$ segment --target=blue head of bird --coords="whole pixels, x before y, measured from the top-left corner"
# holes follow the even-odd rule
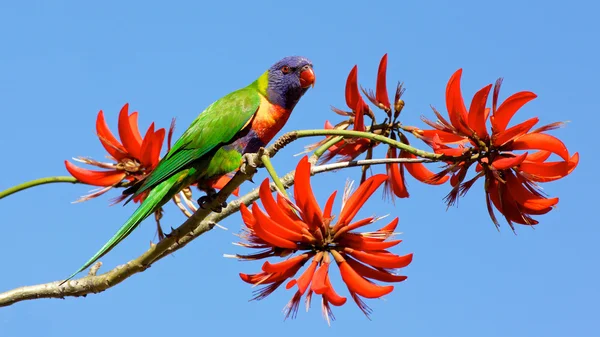
[[[299,56],[289,56],[282,59],[269,68],[268,73],[268,80],[267,97],[271,103],[276,104],[286,109],[292,110],[299,100],[309,87],[314,86],[315,76],[312,63],[309,59]]]

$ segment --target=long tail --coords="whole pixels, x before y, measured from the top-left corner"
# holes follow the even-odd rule
[[[76,275],[86,269],[111,250],[123,240],[145,219],[149,216],[165,202],[166,197],[177,179],[170,179],[153,188],[148,196],[119,230],[109,241],[80,268],[60,284],[62,284],[73,278]]]

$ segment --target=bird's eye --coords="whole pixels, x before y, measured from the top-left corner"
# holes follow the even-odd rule
[[[290,67],[288,66],[283,66],[281,69],[281,70],[283,73],[284,74],[288,74],[290,71]]]

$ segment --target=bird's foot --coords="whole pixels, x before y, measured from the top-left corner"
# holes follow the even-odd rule
[[[199,198],[197,201],[201,209],[207,209],[212,202],[216,199],[218,194],[216,190],[212,188],[206,191],[206,195]],[[211,212],[212,211],[216,213],[220,213],[227,205],[227,201],[223,201],[222,203],[218,205],[211,208]]]
[[[247,153],[242,156],[242,164],[240,167],[240,171],[245,174],[249,175],[253,174],[258,166],[256,163],[256,158],[260,158],[264,153],[265,149],[261,147],[256,153]]]

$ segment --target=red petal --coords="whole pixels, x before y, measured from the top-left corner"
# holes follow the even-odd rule
[[[89,185],[100,186],[110,186],[114,185],[118,183],[125,178],[126,174],[125,172],[116,170],[104,171],[100,171],[83,169],[65,160],[65,165],[68,172],[75,178],[81,182]]]
[[[518,156],[510,157],[499,157],[499,159],[495,159],[492,163],[491,165],[497,170],[506,170],[510,168],[512,168],[521,164],[526,158],[528,154],[529,153],[525,153]]]
[[[387,177],[386,186],[393,194],[399,198],[408,198],[409,196],[406,186],[404,174],[404,170],[402,165],[398,163],[390,163],[386,165],[386,169]],[[397,158],[396,152],[396,148],[390,147],[386,156],[388,158]]]
[[[466,140],[465,136],[457,135],[451,133],[439,130],[421,130],[417,133],[422,137],[428,139],[434,139],[434,137],[437,133],[441,143],[448,144],[455,144],[464,143]]]
[[[287,248],[294,249],[298,249],[297,244],[278,235],[281,233],[272,233],[271,230],[278,228],[259,208],[255,202],[252,207],[252,213],[255,219],[256,219],[256,223],[253,228],[254,231],[258,237],[275,247]]]
[[[272,242],[265,237],[260,234],[257,229],[259,227],[270,235],[292,242],[293,246],[296,246],[295,242],[302,241],[302,235],[300,231],[295,228],[287,228],[267,217],[260,209],[256,203],[252,207],[252,212],[257,222],[254,229],[261,238],[268,242]],[[293,248],[288,245],[288,247],[280,246],[286,248]]]
[[[345,225],[352,221],[353,218],[368,199],[379,187],[387,178],[387,176],[383,174],[378,174],[372,176],[360,185],[357,189],[348,199],[344,206],[337,224],[336,227]]]
[[[262,267],[262,270],[267,273],[283,273],[289,269],[295,267],[298,265],[302,265],[312,256],[308,254],[303,254],[291,258],[282,262],[272,264],[268,261],[265,262]]]
[[[560,179],[572,172],[578,164],[579,160],[579,154],[575,153],[568,162],[560,161],[562,162],[531,162],[525,161],[518,167],[521,171],[528,175],[528,179],[540,182],[547,182]]]
[[[535,194],[525,187],[513,173],[509,171],[505,174],[506,182],[506,186],[512,198],[521,206],[533,211],[542,211],[556,205],[560,199],[556,198],[546,198]]]
[[[388,294],[393,291],[394,287],[392,286],[380,286],[370,282],[363,277],[359,274],[345,261],[338,264],[343,281],[345,282],[349,290],[367,298],[378,298]]]
[[[163,127],[154,133],[151,144],[150,151],[150,164],[149,168],[152,169],[156,168],[160,160],[160,153],[162,148],[162,144],[164,140],[166,131]],[[237,196],[236,191],[239,191],[239,188],[232,193]]]
[[[355,65],[352,69],[348,76],[346,84],[345,92],[345,96],[347,105],[351,110],[355,109],[358,103],[362,99],[359,92],[357,78],[357,66]]]
[[[514,139],[515,139],[527,133],[539,120],[537,117],[535,117],[512,127],[504,131],[494,134],[493,138],[493,142],[495,146],[499,147]]]
[[[327,300],[330,303],[336,306],[340,306],[346,303],[346,298],[341,296],[336,293],[331,283],[328,275],[326,275],[325,284],[326,282],[327,289],[325,293],[323,294],[323,298]]]
[[[385,282],[400,282],[406,280],[407,278],[406,276],[396,275],[383,270],[379,270],[371,268],[347,256],[346,261],[356,272],[362,276],[367,278]]]
[[[518,110],[524,105],[538,96],[532,92],[523,91],[514,94],[506,99],[495,112],[492,119],[492,125],[494,133],[500,132],[505,130],[511,119]]]
[[[466,123],[468,119],[467,111],[462,96],[460,86],[460,80],[462,73],[462,69],[459,69],[453,74],[448,82],[446,90],[446,103],[449,116],[453,127],[461,134],[469,137],[471,133]]]
[[[329,289],[326,283],[326,278],[328,277],[329,263],[321,263],[321,264],[314,274],[311,285],[311,289],[314,293],[322,295]]]
[[[277,202],[280,208],[287,216],[295,221],[298,221],[303,223],[296,213],[294,212],[292,204],[290,200],[286,198],[281,194],[277,192],[276,196],[277,198]]]
[[[253,228],[256,222],[255,218],[251,212],[245,204],[241,203],[240,206],[240,213],[243,221],[246,225],[249,228]]]
[[[469,111],[468,120],[469,127],[476,133],[479,139],[483,139],[487,137],[488,133],[486,127],[486,104],[492,85],[492,83],[479,91],[475,94],[472,100]]]
[[[304,156],[297,165],[295,173],[294,196],[297,205],[301,209],[307,223],[313,227],[311,228],[319,228],[322,224],[322,213],[320,208],[313,193],[310,181],[310,172],[311,166],[307,156]]]
[[[540,151],[529,153],[526,159],[526,161],[531,162],[544,162],[549,158],[552,153],[553,152],[541,150]]]
[[[445,176],[440,179],[434,179],[435,176],[437,176],[436,174],[427,169],[423,163],[404,163],[404,166],[409,173],[416,179],[422,182],[432,185],[440,185],[446,182],[450,178],[447,176]],[[417,158],[416,156],[407,152],[401,151],[401,157],[406,158]]]
[[[354,110],[356,111],[354,119],[354,125],[353,129],[356,131],[365,131],[364,116],[365,111],[369,111],[364,109],[369,107],[364,105],[366,104],[362,101],[361,97]]]
[[[295,285],[297,285],[300,293],[304,294],[311,282],[313,278],[318,262],[316,258],[312,260],[311,264],[305,271],[301,276],[294,280],[292,280],[286,285],[286,289],[289,289]]]
[[[553,136],[545,134],[535,133],[531,133],[522,136],[516,139],[509,147],[513,150],[527,150],[531,149],[544,150],[552,152],[558,155],[566,161],[569,161],[569,154],[567,149],[563,142],[557,138]]]
[[[140,157],[142,139],[138,128],[137,119],[138,115],[136,111],[130,115],[128,115],[128,104],[125,104],[121,110],[119,114],[119,119],[118,128],[120,137],[123,144],[128,153],[135,159],[139,159]]]
[[[328,221],[327,220],[332,218],[332,211],[333,205],[337,191],[334,191],[330,196],[326,203],[323,214],[323,217],[324,221]]]
[[[374,267],[385,268],[401,268],[405,267],[411,263],[412,259],[412,253],[404,256],[400,256],[390,253],[381,253],[360,251],[349,248],[346,248],[344,251],[353,257],[360,261],[370,265]]]
[[[295,221],[286,214],[276,202],[272,195],[270,188],[269,180],[267,177],[261,184],[259,190],[259,195],[265,209],[273,221],[290,230],[300,233],[302,229],[307,227],[300,225],[300,222]]]
[[[351,233],[344,236],[340,241],[346,246],[356,250],[368,251],[375,250],[384,250],[392,247],[402,242],[402,240],[380,241],[375,241],[369,240],[370,238],[363,236],[359,234],[353,234]]]
[[[140,152],[141,156],[139,159],[143,167],[150,168],[152,167],[152,155],[151,148],[153,144],[154,132],[154,123],[151,124],[146,133],[143,139],[141,146],[141,150]]]
[[[119,161],[125,158],[127,154],[127,152],[121,143],[117,140],[108,127],[105,120],[102,109],[100,110],[97,117],[96,124],[96,131],[100,141],[103,146],[110,155],[117,161]]]
[[[379,65],[378,72],[376,90],[376,98],[377,102],[383,105],[386,109],[390,109],[390,103],[387,90],[386,83],[387,58],[387,52],[382,58]]]

